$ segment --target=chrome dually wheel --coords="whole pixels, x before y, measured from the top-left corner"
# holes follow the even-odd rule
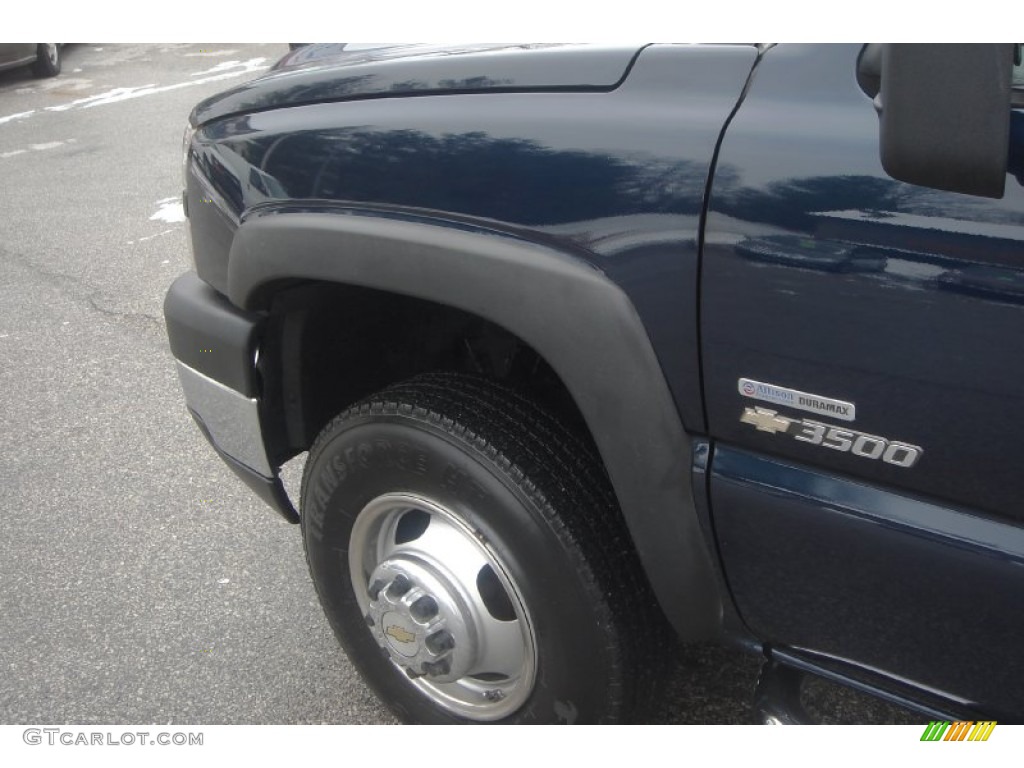
[[[499,720],[518,709],[530,694],[536,674],[536,644],[524,600],[499,559],[462,518],[450,509],[418,495],[395,493],[375,498],[361,511],[354,524],[349,547],[349,563],[353,589],[366,622],[382,651],[420,690],[439,705],[460,716],[479,721]]]

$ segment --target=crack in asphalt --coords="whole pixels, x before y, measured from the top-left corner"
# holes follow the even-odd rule
[[[99,302],[110,302],[112,297],[100,290],[88,285],[80,277],[48,269],[23,255],[0,247],[0,259],[20,266],[50,285],[58,289],[61,293],[80,304],[116,321],[130,321],[122,324],[126,327],[133,326],[144,329],[146,333],[155,332],[162,335],[165,327],[162,316],[137,311],[113,309],[109,306],[102,306]]]
[[[89,305],[98,312],[104,315],[115,319],[136,320],[143,321],[142,326],[154,331],[163,335],[165,326],[162,317],[155,316],[144,312],[120,311],[100,306],[96,301],[96,297],[104,295],[100,292],[96,292],[85,297]]]

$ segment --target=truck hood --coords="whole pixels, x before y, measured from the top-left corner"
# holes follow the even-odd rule
[[[194,127],[226,116],[292,106],[362,98],[451,93],[470,93],[494,91],[580,91],[612,89],[622,81],[641,46],[467,44],[462,46],[382,45],[378,47],[349,50],[343,45],[314,45],[289,53],[266,75],[202,101],[194,108],[191,118]]]

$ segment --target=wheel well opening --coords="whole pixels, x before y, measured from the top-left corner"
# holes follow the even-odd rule
[[[283,462],[308,448],[328,421],[351,404],[387,386],[425,372],[444,370],[479,374],[498,380],[537,401],[593,447],[593,440],[574,399],[556,372],[533,347],[507,330],[483,318],[452,307],[412,297],[367,288],[326,283],[283,286],[274,294],[260,361],[268,440],[276,461]]]

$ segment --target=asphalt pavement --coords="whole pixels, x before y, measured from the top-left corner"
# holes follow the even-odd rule
[[[115,723],[389,723],[394,721],[349,665],[323,618],[306,569],[298,528],[281,521],[222,465],[187,415],[163,328],[162,300],[172,280],[190,268],[189,245],[180,209],[182,133],[191,107],[208,95],[258,75],[288,50],[286,45],[164,45],[78,44],[64,48],[63,74],[50,80],[35,79],[27,69],[0,74],[0,436],[0,488],[3,494],[0,545],[0,723]],[[661,723],[746,723],[758,661],[726,649],[681,647]],[[879,719],[874,711],[841,698],[825,705],[849,722]],[[301,458],[289,465],[286,478],[296,494]]]

